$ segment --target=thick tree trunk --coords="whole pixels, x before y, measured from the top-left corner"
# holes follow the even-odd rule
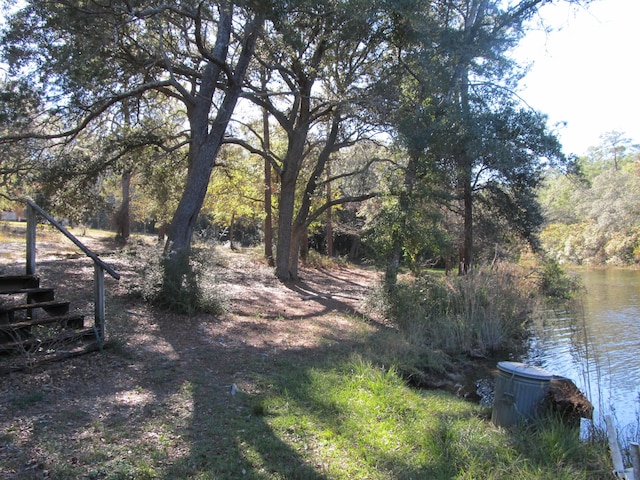
[[[281,186],[278,219],[278,233],[276,263],[276,276],[282,280],[289,280],[293,277],[290,268],[290,252],[292,247],[293,221],[295,194],[295,177],[291,178],[292,176],[290,170],[284,170]]]
[[[219,148],[219,144],[212,144],[200,149],[192,147],[192,151],[198,151],[191,162],[183,194],[168,228],[167,253],[180,251],[189,252],[191,244],[191,239],[206,193],[215,158]],[[222,138],[223,131],[219,137]]]
[[[287,158],[287,170],[283,171],[280,201],[280,207],[277,266],[281,260],[284,268],[285,260],[281,258],[286,252],[287,274],[283,277],[284,271],[277,268],[277,276],[282,279],[297,279],[298,265],[301,243],[307,241],[308,218],[311,206],[311,198],[317,187],[317,181],[322,175],[331,153],[338,134],[339,115],[336,111],[333,121],[331,132],[326,141],[323,149],[319,155],[314,168],[305,187],[299,209],[293,220],[294,211],[296,182],[300,171],[302,157],[309,128],[307,120],[293,133]],[[287,238],[280,237],[280,232],[284,233],[287,229],[289,233]],[[288,242],[286,251],[284,244],[280,245],[284,239]],[[287,226],[281,224],[285,221],[289,222]],[[304,119],[309,119],[307,114]],[[286,206],[286,212],[282,212]]]
[[[253,52],[257,35],[262,26],[263,17],[257,17],[245,30],[245,40],[232,75],[224,71],[220,63],[210,61],[204,70],[199,91],[193,96],[189,111],[189,118],[191,133],[188,174],[183,193],[168,230],[168,240],[165,246],[165,285],[181,285],[181,279],[188,271],[192,236],[207,190],[208,183],[226,130],[242,90],[242,86]],[[232,27],[232,10],[221,11],[218,33],[211,56],[226,62]],[[221,88],[220,83],[225,83],[222,102],[220,103],[214,121],[210,118],[214,95]]]
[[[279,202],[278,229],[276,264],[276,276],[280,279],[285,281],[297,278],[297,265],[292,265],[292,250],[296,248],[295,257],[297,263],[297,250],[299,243],[294,237],[294,218],[296,185],[302,162],[309,125],[305,120],[290,136],[289,147],[284,163],[286,167],[281,173],[281,180]]]
[[[401,248],[402,250],[401,240],[394,235],[392,250],[388,260],[387,261],[387,265],[385,271],[385,284],[388,288],[396,285],[397,281],[397,276],[400,264],[401,256]]]

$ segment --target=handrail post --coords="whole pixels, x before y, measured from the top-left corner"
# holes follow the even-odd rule
[[[94,309],[95,328],[99,343],[101,346],[105,339],[105,299],[104,276],[104,271],[98,263],[94,262],[94,300],[95,302]]]
[[[36,226],[37,228],[36,214],[35,210],[27,203],[26,216],[27,221],[26,242],[26,275],[35,275],[36,269]]]
[[[640,480],[640,445],[635,442],[630,442],[630,450],[632,462],[634,476],[634,480]]]

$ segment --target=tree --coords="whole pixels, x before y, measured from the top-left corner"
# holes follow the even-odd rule
[[[3,41],[3,57],[10,63],[12,74],[31,78],[31,84],[41,92],[50,108],[48,114],[29,131],[17,131],[3,138],[5,142],[28,137],[48,140],[63,139],[71,140],[83,130],[94,128],[109,115],[117,118],[119,105],[125,101],[141,110],[154,107],[146,100],[160,97],[183,106],[182,114],[188,129],[189,167],[182,197],[172,218],[167,245],[168,261],[176,285],[187,266],[192,232],[206,193],[208,181],[228,123],[236,105],[267,11],[263,2],[235,2],[223,0],[207,4],[185,1],[174,4],[150,2],[140,7],[129,2],[89,3],[72,0],[61,4],[40,0],[32,0],[10,17]]]
[[[310,213],[312,198],[322,182],[323,173],[331,155],[367,138],[371,133],[371,123],[363,121],[372,75],[380,73],[380,63],[384,48],[386,25],[379,20],[377,5],[359,0],[346,2],[300,2],[298,8],[289,9],[287,18],[275,23],[257,54],[262,67],[271,73],[266,92],[261,78],[257,75],[245,96],[268,113],[287,135],[287,151],[280,158],[264,148],[264,141],[256,134],[257,142],[235,140],[240,144],[270,161],[280,180],[276,266],[276,275],[283,280],[297,278],[298,257],[301,242],[306,240],[306,231],[311,221],[332,205],[355,199],[351,197],[334,200]],[[300,176],[304,167],[310,175],[303,181]],[[356,196],[363,199],[373,194],[367,193]]]
[[[33,187],[39,171],[42,167],[42,155],[38,155],[42,148],[42,142],[34,139],[18,144],[14,143],[0,144],[0,196],[8,202],[15,200],[20,196],[33,194]],[[28,85],[20,81],[1,81],[0,86],[0,136],[10,135],[14,129],[27,129],[40,107],[39,99],[30,89]]]
[[[600,136],[601,142],[601,147],[605,158],[613,163],[615,171],[619,169],[619,162],[625,155],[626,150],[631,146],[631,139],[624,137],[624,133],[617,131],[611,131],[605,133]]]
[[[474,255],[474,203],[483,200],[492,203],[492,212],[500,212],[503,218],[512,219],[512,226],[522,222],[517,232],[532,241],[534,232],[541,220],[536,202],[530,201],[544,164],[565,161],[558,142],[546,128],[544,116],[518,106],[514,90],[518,80],[517,69],[507,53],[521,37],[527,22],[546,1],[519,1],[506,3],[489,0],[458,0],[432,3],[416,32],[408,32],[400,58],[406,72],[404,84],[415,84],[413,88],[402,90],[400,102],[410,108],[399,109],[402,115],[396,122],[399,134],[407,148],[408,165],[417,164],[406,172],[427,168],[439,173],[443,191],[449,189],[451,200],[446,203],[462,220],[458,241],[459,273],[465,273],[472,267]],[[413,125],[421,125],[427,140],[422,142]],[[390,269],[388,277],[393,278],[394,267]]]

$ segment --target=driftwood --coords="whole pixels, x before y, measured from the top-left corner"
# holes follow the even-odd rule
[[[550,381],[549,389],[546,394],[545,401],[548,409],[559,414],[568,424],[579,425],[580,418],[592,419],[594,407],[591,403],[571,380],[567,378],[555,378]]]

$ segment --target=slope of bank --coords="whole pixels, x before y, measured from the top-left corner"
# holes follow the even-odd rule
[[[115,255],[107,238],[83,238],[123,275],[121,283],[108,281],[108,349],[37,369],[3,376],[0,397],[0,478],[64,478],[367,479],[410,478],[551,479],[608,478],[608,456],[601,446],[581,443],[576,433],[556,424],[512,432],[492,426],[487,409],[440,391],[422,391],[408,387],[393,369],[382,368],[375,360],[381,349],[399,348],[391,325],[366,313],[367,292],[380,276],[375,270],[342,266],[322,269],[302,268],[301,281],[282,285],[255,252],[228,252],[217,248],[211,278],[227,309],[223,315],[178,316],[151,307],[135,295],[145,257],[137,246]],[[45,282],[56,280],[60,286],[60,295],[80,303],[91,296],[91,264],[51,240],[40,243],[40,273]],[[3,273],[22,268],[21,259],[6,256],[0,264]]]

